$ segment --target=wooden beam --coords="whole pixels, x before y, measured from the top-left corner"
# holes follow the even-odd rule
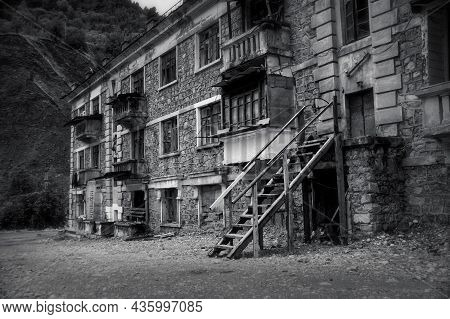
[[[283,169],[284,185],[284,189],[286,196],[285,204],[286,216],[287,243],[288,251],[290,253],[294,252],[293,251],[293,233],[292,202],[292,194],[289,187],[289,178],[288,157],[288,149],[285,149],[283,156]]]
[[[344,244],[348,243],[347,215],[346,207],[345,188],[345,181],[344,164],[342,142],[342,134],[339,130],[338,115],[338,111],[337,98],[338,97],[334,96],[333,101],[333,108],[334,130],[336,136],[334,145],[335,145],[336,174],[337,180],[337,184],[338,194],[340,234],[341,240]]]
[[[252,198],[252,212],[253,216],[252,220],[253,232],[253,253],[254,257],[259,257],[260,246],[259,245],[259,240],[258,219],[258,192],[256,183],[253,187]]]

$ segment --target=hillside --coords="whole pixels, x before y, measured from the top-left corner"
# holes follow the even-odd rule
[[[0,4],[0,118],[0,220],[0,228],[43,227],[49,225],[59,225],[66,211],[68,202],[67,195],[69,183],[69,129],[62,126],[70,119],[70,106],[60,99],[74,84],[84,79],[87,73],[98,68],[98,63],[118,52],[124,39],[135,36],[145,29],[147,18],[155,15],[155,9],[142,9],[136,4],[128,0],[107,1],[103,0],[28,0],[20,1],[8,0],[8,6]],[[59,216],[57,221],[50,221],[44,216],[50,212]]]

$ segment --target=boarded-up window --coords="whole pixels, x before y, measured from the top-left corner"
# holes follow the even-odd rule
[[[201,125],[201,135],[200,137],[201,141],[200,145],[205,145],[219,142],[218,137],[214,137],[217,133],[219,129],[221,121],[221,116],[220,103],[215,103],[204,107],[200,109]]]
[[[144,158],[144,128],[140,130],[132,133],[132,155],[133,159],[139,160]]]
[[[96,145],[91,148],[91,153],[92,159],[91,163],[92,163],[91,167],[94,168],[98,169],[99,168],[100,156],[100,146],[98,145]]]
[[[438,10],[428,17],[428,33],[429,69],[428,67],[430,84],[434,84],[450,80],[450,53],[449,55],[450,48],[449,37],[450,29],[450,25],[449,21],[450,17],[450,5],[446,5],[445,7]]]
[[[350,131],[351,137],[370,136],[375,135],[375,121],[374,112],[373,93],[371,89],[364,91],[348,95],[347,97],[348,107],[350,115]]]
[[[97,97],[92,100],[92,114],[99,114],[100,112],[99,104],[100,100],[98,95]]]
[[[175,152],[178,150],[178,134],[177,117],[173,117],[175,118],[172,118],[162,122],[162,152],[163,154],[167,154]]]
[[[242,127],[254,125],[260,120],[266,117],[266,108],[264,88],[264,84],[262,82],[257,84],[257,86],[243,92],[241,92],[224,97],[224,118],[223,122],[224,128],[236,129]]]
[[[168,84],[176,80],[176,50],[175,48],[165,54],[160,58],[161,86],[167,85]]]
[[[368,0],[345,0],[344,5],[345,24],[345,28],[346,42],[349,43],[361,39],[370,35],[369,11],[368,4]]]
[[[214,24],[214,25],[203,31],[199,35],[199,67],[202,67],[211,63],[215,61],[220,58],[219,39],[219,24]]]
[[[132,88],[132,92],[140,94],[143,94],[144,92],[144,71],[142,67],[141,69],[136,72],[132,74],[131,79]]]

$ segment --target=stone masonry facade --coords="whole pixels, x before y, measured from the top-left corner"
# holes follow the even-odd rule
[[[88,116],[94,112],[93,100],[100,98],[101,130],[94,136],[77,134],[77,124],[73,124],[70,157],[72,182],[70,189],[69,228],[75,230],[88,221],[98,223],[97,229],[113,223],[145,224],[153,232],[179,231],[200,227],[220,231],[229,226],[227,219],[229,213],[226,205],[214,211],[208,209],[211,202],[220,195],[242,170],[245,160],[225,166],[225,155],[230,144],[220,137],[213,143],[202,145],[202,110],[219,103],[222,117],[224,112],[226,88],[213,85],[222,81],[233,81],[234,72],[246,72],[253,61],[264,58],[266,76],[276,74],[294,80],[292,112],[306,106],[303,120],[308,120],[337,96],[339,128],[345,138],[343,144],[348,224],[350,234],[369,234],[401,228],[413,222],[449,222],[450,202],[450,130],[445,131],[450,123],[449,85],[431,81],[430,40],[433,36],[430,17],[448,7],[417,7],[415,0],[366,0],[367,16],[353,17],[364,22],[355,26],[363,36],[349,27],[346,15],[356,1],[318,0],[295,0],[273,1],[283,16],[278,18],[289,31],[289,50],[278,48],[275,56],[265,53],[230,70],[224,63],[224,55],[227,49],[254,31],[245,26],[251,19],[247,16],[252,2],[265,7],[265,1],[236,1],[228,3],[205,0],[188,0],[165,17],[70,93],[67,99],[72,103],[74,116],[87,123],[99,120]],[[121,94],[133,93],[135,75],[143,71],[143,91],[145,106],[138,121],[134,118],[119,125],[114,101]],[[201,33],[214,25],[218,26],[219,57],[205,66],[199,67]],[[319,121],[305,132],[307,138],[321,138],[333,132],[333,116],[331,108],[322,114]],[[175,49],[175,81],[162,85],[164,55]],[[171,120],[175,123],[176,145],[171,152],[163,152],[166,142],[165,124]],[[301,186],[295,194],[295,224],[302,224]],[[250,198],[249,193],[233,207],[232,215],[235,220],[239,209],[248,205]],[[238,145],[247,133],[224,136]],[[439,133],[433,133],[433,116],[441,117]],[[243,181],[232,192],[236,196],[249,181]],[[438,97],[440,102],[435,113],[430,103]],[[143,143],[143,154],[138,156],[138,143]],[[279,68],[272,66],[276,60]]]

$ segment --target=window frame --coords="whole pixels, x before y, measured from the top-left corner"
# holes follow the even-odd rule
[[[177,82],[178,78],[178,57],[177,59],[178,53],[178,49],[176,45],[175,47],[167,51],[159,57],[159,89],[162,89],[173,84]],[[173,53],[174,55],[174,72],[175,72],[173,80],[169,81],[170,79],[166,80],[168,81],[163,81],[163,73],[164,75],[163,68],[163,61],[168,55]]]
[[[357,4],[358,0],[344,0],[342,4],[342,30],[344,42],[345,44],[349,44],[363,39],[371,35],[370,16],[370,7],[369,0],[362,0],[367,2],[367,7],[360,9],[357,8]],[[359,13],[364,10],[367,10],[367,20],[361,20]],[[361,25],[367,24],[368,32],[361,34]],[[349,36],[349,29],[350,29],[348,21],[349,17],[353,19],[351,28],[352,30],[352,34],[353,35]],[[347,5],[351,4],[351,13],[348,14]]]
[[[80,171],[85,170],[86,168],[86,158],[85,149],[84,149],[77,152],[77,170]],[[83,154],[83,158],[81,161],[81,154]]]
[[[100,105],[100,95],[99,95],[95,97],[91,100],[91,110],[90,114],[95,115],[93,114],[101,114]],[[95,111],[95,104],[97,108],[97,113]]]
[[[141,160],[145,159],[145,128],[144,128],[139,129],[139,130],[131,132],[131,151],[132,159],[135,160]],[[137,144],[137,153],[136,150],[136,142]],[[136,152],[137,154],[139,156],[136,156]]]
[[[222,59],[221,44],[221,26],[219,22],[214,22],[216,23],[210,24],[204,28],[196,34],[195,39],[195,72],[197,72],[207,68],[213,65],[218,62]],[[217,58],[208,62],[208,63],[202,65],[201,60],[202,54],[201,56],[201,51],[202,47],[201,38],[202,34],[210,30],[215,27],[217,27]],[[207,38],[211,40],[211,37]]]
[[[137,93],[143,95],[145,94],[145,74],[144,67],[141,68],[131,74],[130,79],[130,92],[135,93]],[[139,83],[139,88],[140,86],[141,91],[136,91],[136,83]],[[141,75],[141,78],[136,78],[137,75]]]
[[[218,131],[222,129],[222,111],[221,102],[219,99],[218,101],[212,102],[205,105],[197,108],[197,146],[199,147],[215,145],[219,144],[220,141],[218,137],[213,138],[212,135],[217,135]],[[204,131],[204,119],[215,117],[213,116],[217,116],[218,118],[217,122],[212,123],[212,119],[210,124],[209,135]],[[211,109],[210,115],[203,116],[202,112],[207,109]],[[212,124],[217,123],[217,128],[215,134],[213,134],[212,129]],[[214,107],[217,107],[217,112],[213,114],[214,110]],[[204,142],[204,139],[212,139],[208,142]]]
[[[160,221],[162,225],[181,225],[180,202],[180,189],[173,187],[169,187],[167,188],[163,188],[159,190],[160,194],[159,199],[160,197],[160,204],[161,210]],[[164,204],[167,209],[167,201],[168,199],[172,200],[175,207],[174,216],[174,220],[170,222],[167,218],[169,214],[168,210],[164,210]],[[175,197],[170,197],[166,196],[169,191],[172,192]]]
[[[160,155],[163,156],[178,154],[180,148],[179,145],[179,121],[178,116],[174,116],[160,122]],[[174,144],[176,144],[176,149],[173,149],[173,145],[172,148],[171,146],[169,151],[166,151],[165,146],[166,140],[164,127],[165,123],[172,122],[176,121],[175,125],[172,124],[172,128],[171,131],[176,130],[176,134],[175,137],[176,139]],[[173,136],[170,138],[172,142],[174,142],[174,138]]]
[[[98,145],[93,145],[91,148],[91,161],[90,165],[92,169],[100,169],[100,144],[96,144]],[[99,153],[95,154],[94,149],[97,149]],[[98,162],[96,164],[98,165],[94,165],[95,163],[94,161]]]

